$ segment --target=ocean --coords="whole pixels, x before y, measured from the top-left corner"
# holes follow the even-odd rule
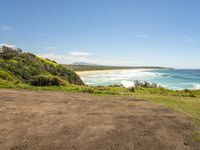
[[[200,70],[177,69],[169,70],[160,70],[136,69],[133,69],[129,70],[114,70],[98,71],[81,73],[79,74],[84,83],[88,85],[99,86],[105,86],[110,85],[121,84],[126,87],[130,87],[134,85],[134,81],[136,80],[145,81],[156,83],[161,86],[170,89],[178,90],[187,89],[200,89]]]

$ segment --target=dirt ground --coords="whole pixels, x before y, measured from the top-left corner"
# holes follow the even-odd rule
[[[124,97],[98,96],[94,96],[86,94],[74,93],[50,92],[5,90],[0,90],[0,150],[200,150],[200,146],[198,143],[192,142],[193,126],[190,119],[164,106],[151,103],[144,100],[139,100],[132,98]]]

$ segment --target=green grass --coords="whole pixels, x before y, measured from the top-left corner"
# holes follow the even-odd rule
[[[16,83],[9,81],[0,79],[0,88],[22,89],[31,90],[38,90],[53,91],[74,92],[81,92],[94,94],[103,95],[110,95],[123,96],[125,95],[141,99],[145,99],[154,103],[164,104],[165,105],[175,110],[183,113],[193,118],[196,125],[198,129],[196,133],[195,132],[194,140],[200,142],[200,90],[191,90],[175,91],[162,88],[138,88],[134,90],[128,89],[121,87],[103,87],[81,86],[69,84],[64,85],[66,86],[47,86],[39,87],[33,86],[19,82],[14,82]]]
[[[138,93],[140,94],[135,94],[134,97],[140,98],[156,103],[163,104],[177,111],[184,113],[184,114],[193,118],[195,125],[196,123],[197,131],[195,132],[194,139],[195,141],[200,142],[200,97],[190,97],[172,96],[155,95],[149,94],[144,94]]]
[[[11,75],[8,71],[2,70],[0,67],[0,78],[2,79],[9,80],[9,81],[13,80],[13,78],[12,73]]]

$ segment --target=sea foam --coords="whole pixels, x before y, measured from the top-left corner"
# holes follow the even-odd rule
[[[124,80],[122,81],[121,82],[121,83],[124,87],[129,88],[134,86],[134,82],[132,81],[128,81]]]
[[[82,74],[80,74],[81,78],[86,84],[91,85],[103,86],[121,84],[125,87],[129,88],[134,86],[134,81],[138,80],[141,81],[145,81],[153,83],[156,83],[157,85],[171,89],[177,90],[190,89],[200,89],[200,73],[198,71],[194,70],[159,70],[137,69],[133,69],[131,70],[109,70],[99,71],[95,72],[95,71]]]
[[[200,84],[197,84],[195,87],[195,89],[200,89]]]

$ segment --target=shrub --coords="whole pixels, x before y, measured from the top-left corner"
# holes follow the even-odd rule
[[[31,85],[38,86],[60,86],[65,85],[65,81],[61,79],[58,77],[46,76],[41,75],[33,77],[30,81]]]
[[[93,88],[87,87],[83,88],[81,88],[81,92],[92,93],[94,93],[95,92]]]
[[[4,80],[9,80],[10,82],[13,78],[11,74],[6,71],[2,70],[0,70],[0,78]]]
[[[10,59],[16,56],[16,54],[17,56],[19,52],[16,50],[12,48],[6,46],[2,46],[1,50],[2,48],[1,54],[3,59]]]
[[[134,81],[134,87],[136,88],[140,87],[147,88],[158,88],[158,85],[156,83],[152,83],[145,81],[141,81],[138,80]]]

